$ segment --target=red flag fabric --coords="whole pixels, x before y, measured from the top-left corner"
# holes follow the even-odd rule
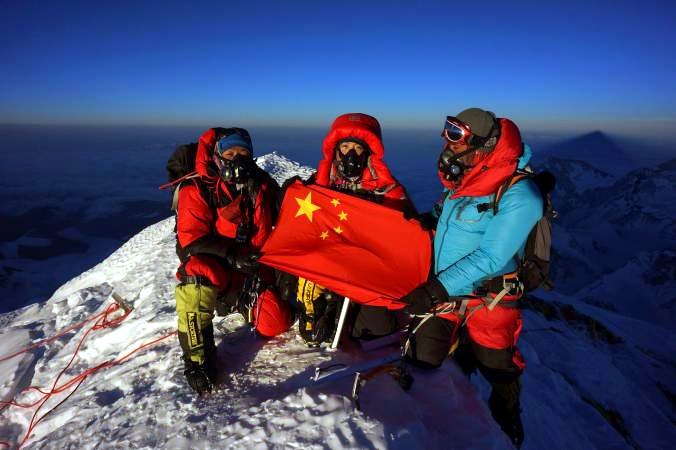
[[[306,278],[321,285],[358,303],[397,309],[404,307],[398,300],[427,279],[431,260],[431,244],[430,233],[423,230],[417,221],[405,219],[400,211],[316,185],[305,186],[297,181],[287,188],[276,227],[262,248],[261,262],[286,272]]]

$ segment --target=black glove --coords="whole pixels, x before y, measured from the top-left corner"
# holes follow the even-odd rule
[[[419,215],[416,209],[411,205],[406,207],[402,210],[403,215],[406,220],[417,219],[418,219]]]
[[[426,212],[419,215],[416,219],[419,221],[422,228],[427,231],[436,230],[439,218],[435,216],[432,212]]]
[[[313,183],[315,178],[314,175],[310,177],[306,180],[303,180],[300,176],[296,175],[290,178],[289,178],[284,181],[281,187],[281,191],[283,192],[292,184],[296,181],[302,182],[301,183],[305,186],[306,186]]]
[[[302,181],[301,177],[297,175],[294,176],[285,180],[281,186],[281,192],[285,192],[288,187],[296,181]]]
[[[257,274],[260,267],[258,260],[260,258],[260,254],[255,253],[253,254],[239,255],[233,251],[227,254],[226,259],[229,265],[232,269],[249,275],[253,275]]]
[[[438,222],[438,217],[434,216],[432,212],[418,213],[412,208],[407,208],[402,211],[405,219],[408,220],[414,219],[418,221],[423,229],[427,231],[435,230]]]
[[[435,277],[417,287],[412,291],[400,299],[401,302],[408,304],[406,308],[409,313],[414,314],[425,314],[430,312],[434,306],[448,300],[449,296],[444,287]]]
[[[288,303],[292,303],[296,299],[298,284],[298,277],[288,273],[279,270],[275,270],[276,276],[276,284],[281,300]]]

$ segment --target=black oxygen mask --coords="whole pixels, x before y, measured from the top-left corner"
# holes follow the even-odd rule
[[[215,156],[216,163],[219,170],[219,175],[224,182],[234,184],[243,184],[253,176],[255,171],[255,164],[252,157],[248,155],[237,154],[233,159],[225,159],[219,156]]]
[[[444,179],[448,181],[457,182],[467,171],[473,167],[462,162],[461,158],[476,151],[476,149],[472,148],[459,153],[454,153],[450,148],[446,148],[441,153],[438,160],[438,169],[441,173]]]
[[[340,157],[338,164],[338,171],[341,176],[352,181],[354,181],[360,178],[366,166],[368,157],[368,151],[364,151],[359,155],[355,149],[350,149],[345,155],[338,151],[337,152]]]

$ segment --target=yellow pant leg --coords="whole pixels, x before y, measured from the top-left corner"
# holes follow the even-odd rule
[[[214,316],[214,311],[218,292],[215,287],[201,285],[189,284],[182,284],[177,286],[175,290],[176,300],[176,308],[178,319],[178,329],[179,333],[183,333],[187,339],[182,340],[187,344],[188,349],[182,344],[184,352],[189,353],[191,360],[200,363],[204,361],[205,355],[204,351],[205,341],[205,336],[203,332],[206,328],[211,326],[211,322]],[[210,339],[214,339],[211,334]]]
[[[312,316],[314,313],[314,307],[313,302],[327,290],[324,287],[299,276],[298,283],[298,290],[297,295],[298,301],[303,305],[306,316]],[[312,323],[308,321],[305,326],[308,330],[312,329]]]

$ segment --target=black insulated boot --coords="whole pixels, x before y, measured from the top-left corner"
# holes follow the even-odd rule
[[[519,400],[520,386],[518,381],[507,384],[493,384],[493,390],[489,399],[489,407],[493,417],[503,431],[509,438],[516,449],[521,448],[524,441],[524,430],[520,415],[520,404]]]
[[[202,331],[201,336],[203,345],[202,349],[201,362],[193,361],[190,355],[200,349],[191,349],[189,343],[189,339],[186,333],[179,332],[178,336],[183,352],[182,358],[184,362],[184,374],[191,388],[200,395],[204,393],[212,391],[217,378],[217,351],[214,340],[213,333],[213,324],[208,324]]]
[[[200,395],[212,391],[213,387],[214,371],[208,367],[207,363],[199,364],[193,361],[187,362],[186,360],[184,374],[191,388]]]

